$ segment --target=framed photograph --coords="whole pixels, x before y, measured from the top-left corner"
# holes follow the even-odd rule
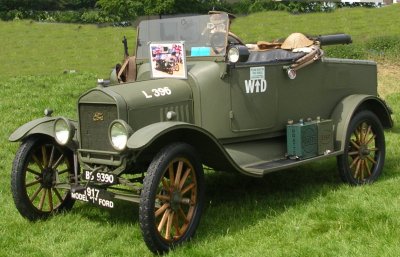
[[[168,78],[187,79],[187,71],[185,55],[184,42],[153,42],[149,44],[150,55],[151,73],[152,78]]]

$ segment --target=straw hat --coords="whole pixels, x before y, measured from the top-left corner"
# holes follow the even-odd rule
[[[314,42],[313,41],[308,39],[306,36],[301,33],[292,33],[292,34],[288,36],[282,44],[281,47],[282,49],[291,50],[297,48],[307,47],[313,45]]]

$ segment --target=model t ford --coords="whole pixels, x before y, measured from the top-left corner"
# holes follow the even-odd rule
[[[127,56],[123,65],[117,65],[110,82],[101,81],[97,87],[81,95],[78,101],[78,121],[62,117],[52,117],[51,112],[18,128],[10,137],[10,141],[22,141],[12,168],[12,190],[15,204],[21,215],[30,220],[42,219],[60,211],[72,209],[75,199],[116,209],[120,200],[139,204],[139,220],[144,240],[151,251],[162,253],[192,237],[199,222],[204,203],[204,184],[203,165],[219,170],[241,173],[259,178],[268,173],[327,158],[336,157],[340,177],[346,182],[355,185],[373,182],[380,176],[385,158],[385,141],[383,129],[393,127],[390,109],[377,95],[377,66],[373,61],[337,59],[324,57],[321,45],[351,43],[350,37],[344,34],[313,37],[307,37],[299,33],[292,34],[283,41],[269,42],[247,45],[229,31],[229,16],[225,13],[212,13],[208,15],[144,21],[139,24],[135,56]],[[157,52],[163,54],[165,59],[173,57],[177,67],[174,72],[163,72],[157,65]]]

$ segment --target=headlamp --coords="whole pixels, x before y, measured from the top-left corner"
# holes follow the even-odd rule
[[[125,121],[121,120],[114,120],[110,125],[109,132],[109,136],[110,142],[114,149],[118,151],[122,151],[126,148],[128,139],[132,133],[132,129],[131,128]]]
[[[75,131],[75,129],[72,123],[68,120],[64,118],[60,117],[61,118],[56,119],[54,125],[54,133],[56,141],[61,145],[63,145],[67,144],[71,140],[74,135]]]

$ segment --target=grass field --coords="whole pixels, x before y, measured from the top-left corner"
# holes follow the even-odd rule
[[[195,240],[171,252],[168,256],[383,256],[399,256],[400,248],[400,186],[400,128],[398,124],[400,117],[400,58],[378,55],[379,67],[378,76],[380,93],[392,107],[396,124],[394,128],[386,132],[387,154],[383,176],[375,184],[359,187],[351,187],[341,183],[336,170],[336,163],[334,159],[267,175],[262,180],[239,175],[209,171],[206,176],[206,207]],[[151,256],[142,239],[138,221],[138,206],[121,202],[114,210],[106,210],[77,202],[71,212],[53,217],[47,221],[29,222],[21,217],[14,206],[10,190],[10,170],[18,144],[8,142],[8,137],[18,126],[43,115],[43,108],[52,107],[56,114],[76,118],[76,102],[79,95],[94,86],[97,78],[107,76],[112,66],[122,58],[122,36],[127,35],[132,50],[135,37],[133,28],[99,28],[92,26],[57,24],[47,24],[25,21],[0,22],[1,43],[0,56],[0,107],[2,123],[0,130],[0,173],[2,177],[0,181],[0,256],[147,256]],[[376,9],[343,9],[331,14],[290,15],[286,13],[262,13],[239,18],[233,28],[234,32],[249,41],[268,40],[285,36],[291,32],[298,31],[311,34],[324,34],[342,32],[351,34],[356,44],[378,37],[400,35],[398,20],[400,5]],[[75,73],[64,73],[64,70],[75,70]]]

